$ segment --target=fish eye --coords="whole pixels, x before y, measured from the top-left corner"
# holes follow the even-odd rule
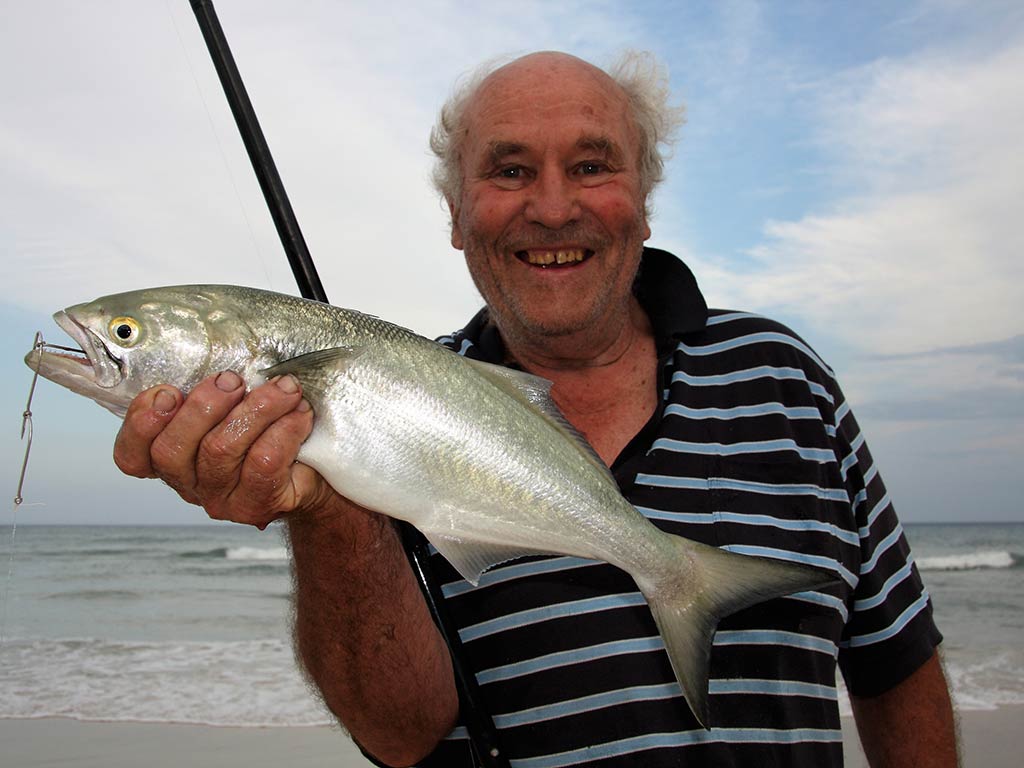
[[[112,338],[118,343],[123,346],[131,346],[138,340],[140,328],[136,320],[130,317],[116,317],[109,323],[109,332]]]

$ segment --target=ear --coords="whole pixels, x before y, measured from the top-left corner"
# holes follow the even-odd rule
[[[449,209],[451,221],[451,243],[454,248],[458,250],[463,250],[464,244],[461,229],[459,223],[459,211],[455,204],[450,198],[446,200]]]

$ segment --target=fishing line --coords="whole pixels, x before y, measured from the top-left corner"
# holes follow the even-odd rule
[[[275,288],[266,260],[260,247],[240,193],[235,177],[232,172],[212,114],[204,95],[180,30],[175,19],[168,0],[163,0],[169,16],[185,61],[191,76],[201,103],[205,112],[209,126],[222,161],[224,169],[232,188],[242,216],[269,288]]]
[[[6,623],[10,589],[13,579],[15,542],[17,526],[17,511],[23,502],[23,489],[33,438],[33,426],[31,406],[38,377],[38,365],[33,374],[26,405],[22,415],[21,439],[26,441],[25,452],[16,492],[13,501],[11,527],[8,554],[8,565],[2,602],[0,606],[0,648],[4,645],[6,638]],[[56,347],[45,342],[41,332],[36,331],[32,350],[37,353],[37,360],[41,359],[43,348],[48,347]]]

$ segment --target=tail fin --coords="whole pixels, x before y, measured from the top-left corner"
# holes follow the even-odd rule
[[[819,588],[835,582],[835,576],[813,567],[758,557],[737,554],[672,535],[674,559],[680,566],[667,577],[645,583],[641,586],[665,645],[674,671],[687,702],[700,724],[710,730],[708,709],[709,661],[713,638],[718,622],[726,616],[757,603],[796,592]]]

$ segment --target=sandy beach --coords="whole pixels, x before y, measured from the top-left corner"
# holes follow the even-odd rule
[[[4,768],[133,768],[179,768],[183,766],[227,768],[255,768],[262,766],[297,768],[372,768],[344,732],[328,727],[242,728],[140,723],[100,723],[50,718],[0,720],[0,765]]]
[[[223,768],[253,768],[261,766],[364,768],[373,765],[364,759],[342,731],[326,727],[236,728],[164,724],[102,723],[44,718],[0,720],[0,763],[6,768],[135,768],[177,768],[182,765]],[[1017,768],[1020,764],[1019,733],[1024,724],[1024,707],[1006,707],[992,711],[969,711],[961,714],[961,730],[964,765],[970,768]],[[868,765],[857,742],[852,721],[844,718],[845,756],[848,768],[861,768]]]

